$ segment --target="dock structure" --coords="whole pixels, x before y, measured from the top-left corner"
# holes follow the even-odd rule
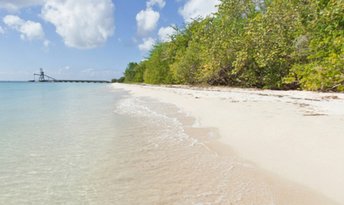
[[[100,80],[55,80],[52,82],[61,83],[110,83],[110,81]]]
[[[59,80],[49,76],[45,74],[42,68],[41,69],[39,74],[34,73],[34,80],[28,81],[31,82],[44,82],[61,83],[110,83],[110,81],[100,80]],[[38,76],[38,80],[36,80],[36,76]]]

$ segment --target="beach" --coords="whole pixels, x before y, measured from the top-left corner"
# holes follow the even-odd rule
[[[202,136],[207,139],[202,141],[206,148],[216,153],[218,157],[227,158],[238,158],[244,163],[234,167],[239,170],[245,170],[245,166],[255,167],[244,178],[253,178],[258,187],[260,182],[272,192],[273,204],[344,204],[344,196],[341,191],[344,184],[344,134],[343,130],[344,116],[344,94],[332,93],[322,93],[298,91],[278,91],[214,87],[164,86],[133,85],[123,84],[112,84],[113,88],[128,91],[133,98],[155,100],[166,105],[174,105],[184,114],[194,119],[192,125],[184,127],[184,131],[192,137]],[[261,204],[248,194],[242,197],[247,199],[246,204]],[[213,130],[217,135],[211,139],[203,136],[207,130]],[[236,180],[240,181],[241,174]],[[235,186],[229,182],[230,186]]]
[[[343,204],[342,192],[343,180],[343,138],[342,130],[343,114],[343,94],[288,91],[289,92],[215,87],[161,86],[113,84],[3,83],[0,87],[0,98],[2,99],[0,121],[0,204],[124,204],[229,205],[330,205]]]

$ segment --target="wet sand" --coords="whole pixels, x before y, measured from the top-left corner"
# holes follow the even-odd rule
[[[239,173],[235,180],[246,179],[252,179],[252,186],[262,184],[270,188],[275,204],[337,204],[344,204],[344,198],[342,194],[344,166],[344,130],[342,126],[344,122],[344,94],[303,92],[293,91],[264,91],[240,89],[217,88],[164,87],[118,84],[114,84],[113,87],[126,90],[136,97],[149,97],[164,103],[171,103],[195,119],[191,126],[184,127],[187,133],[199,138],[206,129],[212,129],[217,131],[219,135],[218,140],[211,140],[206,143],[207,148],[215,152],[220,156],[226,158],[237,156],[251,166],[255,167],[254,171],[249,171],[246,177],[242,177],[246,172],[240,169],[246,166],[239,166]],[[248,203],[261,204],[257,200],[257,195],[243,196]]]

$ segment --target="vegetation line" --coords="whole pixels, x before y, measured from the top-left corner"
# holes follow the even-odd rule
[[[273,89],[296,89],[326,91],[344,91],[344,0],[221,0],[218,11],[213,16],[202,19],[197,19],[180,29],[172,36],[170,42],[160,42],[152,49],[147,59],[139,63],[130,62],[121,81],[128,82],[158,84],[198,84],[221,85],[241,87],[251,87]]]

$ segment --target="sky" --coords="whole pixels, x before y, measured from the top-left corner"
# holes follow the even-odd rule
[[[0,81],[15,80],[33,80],[33,73],[38,73],[41,67],[48,75],[58,79],[74,79],[107,80],[121,77],[126,67],[129,62],[140,62],[148,56],[151,49],[156,43],[169,41],[175,31],[172,27],[182,27],[196,18],[209,16],[216,11],[220,0],[0,0]]]

